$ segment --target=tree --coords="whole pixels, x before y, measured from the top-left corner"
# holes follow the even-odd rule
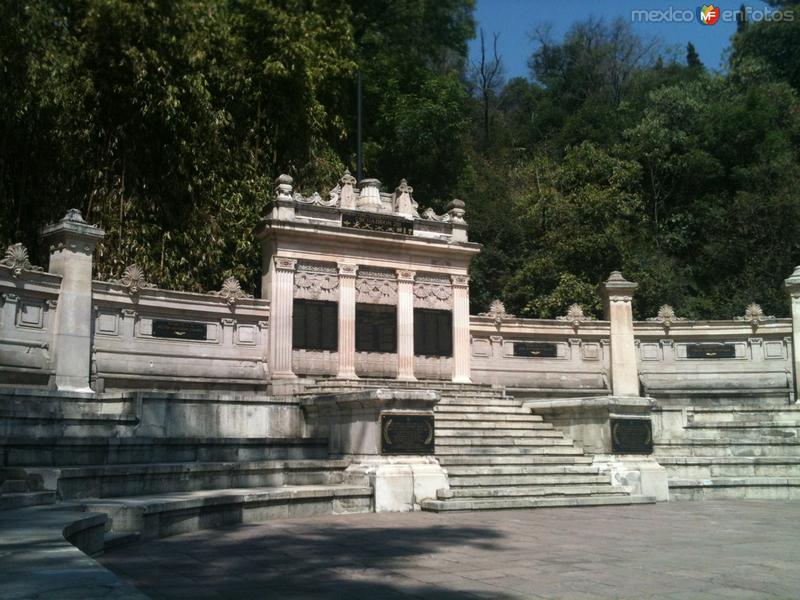
[[[478,62],[472,65],[471,74],[476,90],[481,102],[483,111],[483,134],[484,144],[488,144],[489,138],[491,105],[495,102],[503,81],[503,64],[497,50],[499,34],[493,33],[491,57],[487,57],[487,51],[483,29],[480,29],[480,58]]]
[[[691,69],[703,69],[703,65],[697,52],[692,42],[688,42],[687,47],[687,51],[686,58],[687,66]]]

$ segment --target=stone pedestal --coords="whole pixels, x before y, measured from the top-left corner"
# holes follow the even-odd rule
[[[355,285],[358,267],[351,264],[339,263],[338,339],[338,367],[337,378],[344,379],[356,379],[355,364],[355,314],[356,304]]]
[[[638,285],[625,280],[620,271],[613,271],[603,286],[602,291],[605,302],[606,319],[610,321],[610,341],[612,390],[614,396],[639,396],[640,390],[638,371],[638,365],[634,340],[632,309],[632,296]]]
[[[271,267],[272,274],[270,284],[270,330],[269,363],[272,379],[294,379],[295,375],[292,369],[292,336],[293,298],[294,273],[296,264],[296,260],[288,258],[274,257]]]
[[[49,272],[62,276],[61,290],[56,311],[54,333],[55,385],[58,390],[91,391],[90,383],[93,315],[92,310],[92,258],[97,242],[104,237],[104,231],[87,223],[78,210],[72,209],[58,222],[42,229],[42,237],[50,246]]]
[[[407,455],[384,454],[382,417],[419,416],[433,418],[433,408],[439,400],[439,394],[433,391],[376,389],[370,391],[318,396],[302,400],[307,426],[306,435],[327,437],[329,441],[329,453],[334,457],[352,458],[353,462],[347,470],[348,474],[368,477],[375,492],[375,508],[377,512],[398,512],[418,510],[421,500],[436,498],[437,490],[448,489],[447,476],[433,454]]]
[[[398,379],[405,381],[416,381],[414,370],[414,322],[413,293],[414,271],[398,270],[397,275],[398,292],[397,315],[397,341],[398,363]]]
[[[454,275],[452,279],[453,292],[453,369],[452,381],[459,383],[471,383],[470,362],[470,333],[468,276]]]
[[[800,397],[800,291],[800,265],[798,265],[790,277],[785,280],[785,286],[790,296],[791,305],[792,327],[792,348],[794,380],[794,395],[795,403]]]
[[[611,423],[612,419],[649,420],[656,403],[652,398],[602,396],[603,397],[568,398],[549,401],[525,401],[524,406],[543,416],[588,453],[594,454],[594,464],[601,468],[601,472],[610,474],[615,485],[624,486],[636,495],[650,496],[659,501],[669,500],[666,470],[649,454],[623,454],[614,452]]]

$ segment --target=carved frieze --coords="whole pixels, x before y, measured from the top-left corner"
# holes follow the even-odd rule
[[[415,308],[426,308],[448,310],[452,309],[452,286],[449,278],[435,275],[417,274],[413,287],[414,305]]]
[[[396,305],[398,289],[394,273],[387,271],[360,269],[359,271],[355,286],[356,290],[356,302],[361,303]]]
[[[222,288],[218,291],[211,292],[211,295],[222,297],[231,306],[235,305],[238,300],[248,298],[252,298],[252,296],[247,294],[242,290],[241,285],[237,279],[233,277],[228,277],[223,283]]]
[[[294,298],[333,301],[338,301],[339,274],[337,267],[332,264],[298,263],[294,279]]]
[[[16,243],[7,248],[4,258],[0,260],[0,264],[12,268],[12,277],[17,278],[24,270],[41,272],[43,268],[34,266],[30,263],[28,252],[24,245],[20,243]]]
[[[112,282],[123,286],[129,295],[135,296],[142,290],[156,288],[156,285],[148,282],[143,270],[137,264],[131,264],[124,270],[122,278],[118,280],[112,280]]]

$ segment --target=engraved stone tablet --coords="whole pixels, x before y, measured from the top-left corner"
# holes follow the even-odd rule
[[[557,348],[555,343],[532,343],[514,342],[513,347],[513,356],[518,357],[549,358],[557,358]]]
[[[435,451],[435,438],[434,419],[433,415],[413,415],[381,414],[381,433],[382,441],[381,452],[385,455],[432,455]]]
[[[652,425],[650,419],[610,419],[611,434],[612,440],[612,452],[624,454],[651,454],[653,450],[652,433]]]
[[[152,326],[152,333],[153,337],[176,339],[199,340],[207,340],[207,327],[206,323],[198,322],[163,320],[154,320]]]
[[[691,344],[686,346],[686,356],[690,359],[724,359],[735,358],[735,346],[731,344],[716,344],[712,345],[706,344]]]

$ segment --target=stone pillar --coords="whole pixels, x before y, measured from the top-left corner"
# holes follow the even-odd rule
[[[397,307],[397,337],[398,371],[397,379],[405,381],[417,381],[414,372],[414,320],[413,287],[415,272],[400,269],[397,273],[398,292]]]
[[[293,332],[292,328],[293,308],[294,275],[296,260],[288,258],[274,257],[272,266],[273,272],[271,280],[270,311],[270,351],[269,362],[272,379],[291,379],[296,377],[292,369],[292,342]]]
[[[470,331],[469,308],[469,294],[468,277],[463,275],[451,275],[453,290],[453,310],[452,314],[453,324],[453,370],[452,381],[459,383],[471,383],[470,360]]]
[[[358,266],[353,264],[339,263],[339,291],[338,314],[338,369],[337,378],[344,379],[355,379],[355,314],[356,302],[355,285]]]
[[[104,231],[87,223],[78,210],[72,208],[60,222],[43,227],[42,238],[50,244],[49,272],[62,276],[61,290],[56,310],[54,332],[55,383],[58,390],[91,391],[90,384],[93,318],[92,307],[92,258],[97,242],[105,236]]]
[[[614,396],[640,396],[640,391],[636,350],[634,340],[632,309],[632,296],[639,284],[626,281],[620,271],[613,271],[602,289],[605,302],[606,319],[610,321],[611,371],[612,392]]]
[[[792,327],[792,349],[793,369],[794,395],[795,403],[800,397],[800,265],[798,265],[790,277],[785,280],[785,286],[790,296],[791,305]]]

